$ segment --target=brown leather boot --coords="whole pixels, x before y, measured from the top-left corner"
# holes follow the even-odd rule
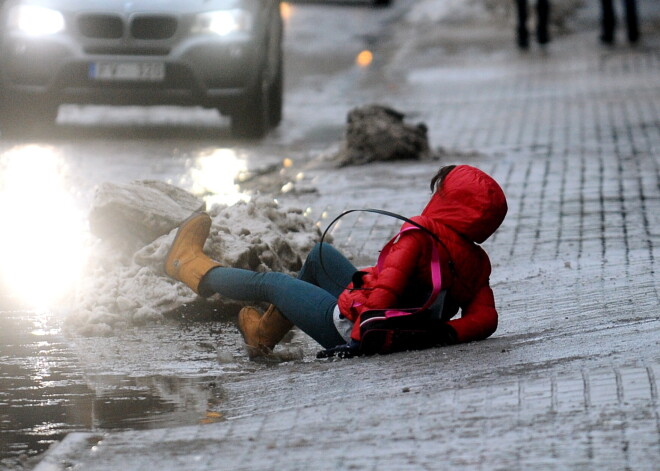
[[[263,315],[254,307],[245,307],[239,312],[238,321],[238,326],[243,336],[248,352],[248,356],[252,358],[264,356],[270,353],[276,345],[294,325],[280,313],[274,305],[270,305]]]
[[[186,219],[180,226],[165,261],[165,270],[168,275],[175,279],[183,282],[189,286],[195,293],[199,294],[199,284],[203,276],[211,269],[221,265],[208,257],[203,252],[204,244],[209,234],[211,225],[211,217],[206,213],[198,212]]]

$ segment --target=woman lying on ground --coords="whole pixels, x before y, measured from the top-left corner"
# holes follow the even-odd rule
[[[344,356],[359,352],[361,315],[369,310],[424,305],[433,287],[430,263],[434,243],[438,254],[443,288],[446,292],[440,322],[435,329],[439,346],[488,338],[497,328],[498,316],[489,282],[491,267],[487,253],[479,246],[500,226],[507,212],[506,197],[497,182],[481,170],[467,165],[441,167],[431,182],[432,195],[422,214],[411,219],[434,233],[439,242],[419,230],[409,230],[400,234],[377,266],[359,270],[327,242],[322,244],[322,266],[320,258],[321,244],[317,244],[309,254],[297,278],[278,272],[257,272],[223,266],[203,254],[203,246],[210,232],[211,218],[205,213],[195,213],[180,226],[166,259],[165,268],[168,275],[187,284],[191,289],[202,296],[220,295],[234,300],[271,303],[264,314],[251,307],[245,307],[239,312],[238,324],[251,358],[268,354],[294,324],[325,348]],[[452,319],[461,308],[461,318]],[[407,222],[403,228],[412,226]]]

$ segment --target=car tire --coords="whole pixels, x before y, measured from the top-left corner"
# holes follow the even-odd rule
[[[281,122],[283,115],[283,84],[284,80],[283,73],[283,63],[282,54],[280,51],[280,56],[277,67],[277,70],[269,91],[269,116],[270,126],[273,128],[277,127]]]
[[[270,123],[269,96],[269,90],[265,82],[263,70],[256,83],[248,93],[238,111],[231,116],[231,132],[234,137],[245,138],[261,138],[268,132]]]
[[[231,125],[232,133],[235,137],[250,138],[260,138],[265,136],[272,127],[276,127],[282,121],[283,97],[283,62],[282,39],[282,21],[278,11],[278,15],[271,15],[269,33],[264,45],[265,54],[258,79],[246,96],[238,110],[231,115]]]

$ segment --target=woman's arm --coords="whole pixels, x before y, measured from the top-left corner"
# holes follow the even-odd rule
[[[472,301],[463,309],[461,318],[449,321],[448,324],[456,330],[457,340],[459,343],[485,339],[494,333],[497,328],[498,322],[498,314],[495,307],[493,292],[489,285],[486,285],[481,287]]]

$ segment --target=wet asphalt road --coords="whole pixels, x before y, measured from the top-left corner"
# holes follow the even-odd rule
[[[228,119],[208,110],[161,107],[153,109],[61,106],[55,128],[18,138],[0,137],[0,207],[4,218],[0,297],[0,469],[30,468],[33,458],[70,431],[145,428],[220,420],[212,411],[215,403],[222,400],[222,388],[203,372],[218,365],[214,337],[221,328],[233,329],[232,324],[197,324],[183,328],[178,324],[123,335],[113,339],[80,340],[74,347],[64,332],[58,296],[76,282],[69,268],[79,262],[79,249],[89,241],[86,219],[97,184],[108,181],[120,183],[140,179],[163,180],[208,197],[208,202],[233,202],[242,190],[233,181],[240,172],[279,168],[285,159],[295,166],[341,139],[346,114],[353,100],[358,104],[356,79],[370,72],[355,65],[356,56],[364,49],[376,50],[390,23],[407,9],[405,2],[382,10],[359,4],[287,4],[285,49],[286,73],[285,115],[281,126],[261,141],[239,141],[230,136]],[[160,358],[145,358],[143,339],[159,344]],[[173,352],[188,351],[186,360],[166,358],[169,343]]]

